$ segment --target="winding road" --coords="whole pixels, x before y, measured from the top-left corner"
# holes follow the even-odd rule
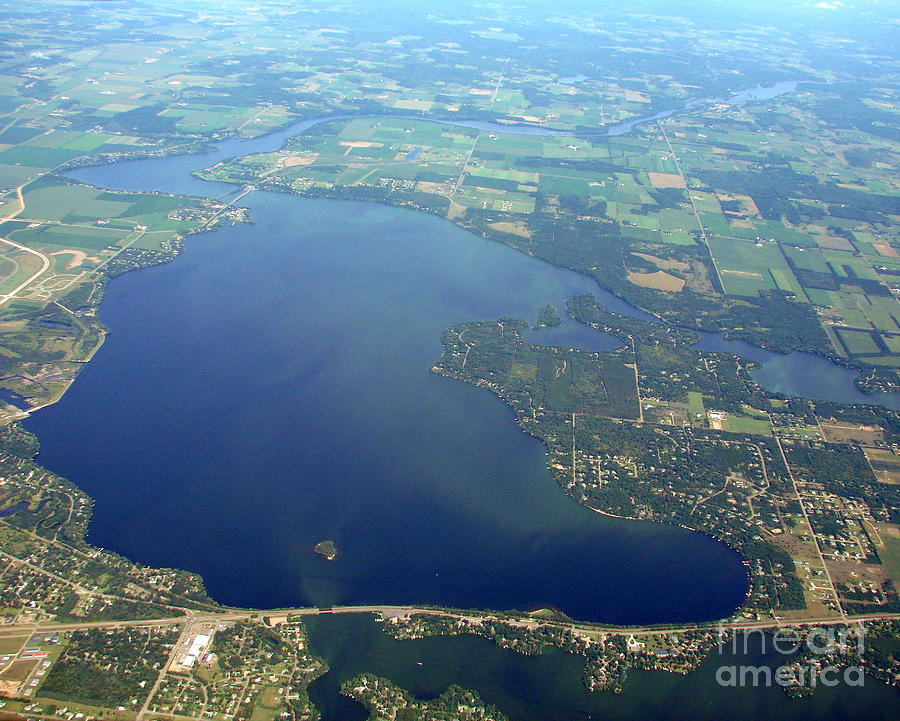
[[[21,251],[29,253],[38,257],[42,263],[41,269],[36,272],[8,293],[0,295],[0,307],[17,296],[22,291],[46,272],[50,266],[50,260],[45,254],[4,237],[0,237],[0,240]],[[16,211],[4,217],[0,218],[0,224],[5,223],[13,219],[23,212],[25,208],[25,204],[22,190],[25,185],[20,185],[15,190],[17,200],[19,207]]]

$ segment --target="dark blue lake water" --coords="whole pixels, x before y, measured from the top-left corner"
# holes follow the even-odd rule
[[[508,408],[489,392],[431,374],[443,329],[456,322],[507,314],[535,319],[540,306],[592,288],[592,282],[472,235],[436,218],[382,206],[257,193],[247,199],[256,222],[193,238],[177,261],[114,280],[101,315],[113,333],[63,400],[27,422],[44,442],[39,461],[74,481],[97,500],[89,538],[145,563],[186,568],[202,573],[217,600],[251,606],[387,602],[506,608],[554,605],[579,618],[622,622],[710,618],[727,614],[743,599],[747,577],[736,553],[704,536],[658,525],[605,519],[563,495],[548,472],[542,445],[518,429]],[[331,564],[312,553],[315,542],[334,539],[341,555]]]
[[[136,191],[154,190],[189,195],[226,197],[237,192],[236,186],[222,183],[209,183],[193,177],[191,173],[228,158],[279,149],[285,140],[322,121],[315,119],[300,122],[275,133],[250,140],[233,139],[220,143],[215,153],[133,161],[73,171],[68,176],[100,187]],[[761,364],[752,374],[761,385],[771,391],[836,402],[873,404],[900,410],[900,394],[865,394],[854,385],[858,371],[841,367],[817,355],[801,352],[786,354],[771,353],[740,340],[725,339],[721,334],[701,333],[698,348],[732,353]],[[795,90],[799,83],[785,80],[770,87],[759,87],[735,93],[728,100],[712,98],[691,101],[683,107],[609,127],[606,133],[615,136],[631,132],[637,125],[688,111],[693,107],[716,101],[738,104],[773,98]],[[531,341],[595,350],[603,350],[616,346],[611,340],[584,328],[576,323],[565,321],[561,327],[530,336]],[[654,318],[589,281],[585,288],[613,311],[654,321]],[[503,125],[474,121],[461,121],[461,125],[487,131],[523,134],[554,134],[545,128],[521,125]]]
[[[175,262],[113,280],[101,316],[113,333],[61,402],[43,410],[26,423],[42,440],[41,462],[84,488],[97,501],[89,538],[143,563],[184,568],[202,573],[214,597],[226,603],[262,607],[372,603],[431,603],[462,607],[527,608],[551,604],[580,619],[636,623],[709,619],[729,614],[743,599],[748,579],[737,555],[717,541],[679,529],[601,517],[564,496],[548,472],[542,445],[516,428],[511,412],[491,393],[430,374],[444,328],[461,321],[510,315],[534,319],[540,307],[589,290],[617,311],[641,314],[584,278],[465,232],[438,218],[382,206],[257,193],[243,199],[255,222],[192,238]],[[108,188],[214,195],[233,192],[233,187],[201,182],[188,173],[221,158],[276,148],[303,125],[254,141],[228,141],[217,155],[144,160],[76,171],[71,176]],[[543,336],[549,342],[608,348],[609,338],[567,323]],[[313,545],[326,538],[335,540],[341,555],[332,563],[315,556]]]

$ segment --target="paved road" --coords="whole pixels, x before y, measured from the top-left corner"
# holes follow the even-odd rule
[[[16,248],[21,251],[35,255],[41,260],[42,266],[40,270],[35,273],[7,294],[0,295],[0,306],[12,299],[20,292],[42,275],[50,266],[50,260],[46,255],[38,251],[4,237],[0,237],[0,240]],[[19,207],[16,211],[0,219],[0,223],[4,223],[14,218],[24,211],[25,205],[22,190],[23,186],[16,187],[16,194]]]
[[[900,613],[863,615],[844,618],[837,614],[823,617],[791,620],[783,619],[770,619],[761,621],[715,622],[693,625],[675,625],[632,627],[610,626],[560,622],[528,617],[508,618],[487,613],[483,614],[409,606],[368,605],[336,607],[325,609],[309,607],[260,611],[224,611],[220,613],[191,614],[157,619],[71,623],[12,624],[0,627],[0,636],[20,635],[24,632],[45,632],[68,631],[95,628],[119,628],[133,626],[158,626],[202,622],[230,622],[267,617],[304,616],[342,614],[379,614],[386,618],[414,614],[424,614],[444,616],[475,622],[490,618],[525,627],[547,625],[574,630],[590,634],[613,633],[640,635],[683,632],[694,630],[717,630],[722,628],[738,630],[762,630],[797,625],[827,625],[884,620],[900,620]]]

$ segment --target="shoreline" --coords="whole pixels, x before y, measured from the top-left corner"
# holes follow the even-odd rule
[[[630,517],[625,516],[621,516],[589,506],[585,506],[593,511],[610,517],[617,518],[624,520],[649,520],[647,519],[638,519]],[[499,242],[503,242],[502,240],[498,240],[492,237],[488,234],[481,233],[477,233],[475,229],[462,225],[458,224],[451,220],[457,227],[460,227],[467,231],[480,236],[485,237],[493,241]],[[30,410],[24,417],[28,417],[29,413],[38,410],[39,410],[58,401],[62,397],[65,392],[63,389],[63,392],[59,394],[59,396],[53,400],[47,403],[38,406]],[[666,524],[669,525],[676,525],[690,531],[699,532],[703,533],[711,538],[715,539],[717,541],[725,543],[725,542],[705,532],[692,528],[687,527],[680,524]],[[145,156],[138,156],[134,158],[130,158],[126,159],[118,158],[112,161],[111,160],[112,164],[119,162],[124,162],[125,160],[136,159],[143,159],[149,157],[159,157],[159,154],[152,154]],[[101,337],[101,341],[94,349],[91,353],[89,357],[84,361],[86,363],[97,351],[102,346],[102,342],[106,334],[102,332]],[[407,204],[398,204],[387,202],[382,202],[382,204],[394,207],[411,207]],[[315,195],[310,196],[304,193],[291,192],[289,193],[301,197],[322,197]],[[551,261],[541,258],[539,258],[550,265],[554,267],[566,267],[551,262]],[[335,120],[340,119],[337,117],[323,117],[320,122],[327,122],[331,120]],[[193,232],[202,232],[210,229],[206,223],[203,227],[199,228]],[[271,190],[278,190],[282,192],[289,192],[284,190],[281,188],[270,188],[266,187],[260,189]],[[167,155],[183,155],[183,153],[174,152],[170,153],[166,152],[163,157]],[[451,121],[436,120],[435,122],[446,122],[449,124],[458,124]],[[578,272],[584,275],[583,271],[573,268],[568,268],[569,270],[573,270],[574,272]],[[159,261],[158,263],[154,263],[151,265],[156,265],[160,263],[165,262],[171,258],[167,258]],[[666,521],[654,520],[649,522],[662,523],[666,523]],[[328,560],[334,560],[333,558],[329,558],[322,554],[318,554]],[[197,149],[192,152],[197,153],[202,153],[202,149]],[[524,252],[514,246],[510,246],[515,250],[517,250],[520,252]],[[414,206],[414,209],[418,210],[422,210],[422,209]],[[176,249],[174,255],[177,255],[178,251]],[[548,464],[549,466],[549,456],[547,456]],[[232,183],[236,185],[241,185],[238,183]],[[219,181],[222,182],[231,182],[229,181]],[[744,558],[742,554],[740,558]],[[524,431],[528,429],[523,428]],[[738,610],[743,607],[742,605]],[[272,132],[278,132],[277,130]],[[195,148],[197,146],[191,146]],[[451,375],[446,377],[452,377]],[[579,504],[582,505],[587,505],[585,504]],[[638,306],[633,306],[636,308]],[[724,545],[728,545],[727,543]]]

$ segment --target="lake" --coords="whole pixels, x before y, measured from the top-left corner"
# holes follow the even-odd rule
[[[197,196],[228,196],[239,191],[235,185],[202,181],[193,177],[191,173],[232,157],[276,150],[289,138],[329,118],[300,121],[275,133],[252,139],[232,139],[218,143],[213,154],[177,156],[130,161],[72,171],[67,176],[104,188],[132,191],[151,190]],[[763,387],[774,392],[844,403],[867,403],[900,410],[900,393],[866,395],[854,385],[858,371],[841,367],[820,356],[802,352],[786,354],[772,353],[743,341],[726,339],[722,334],[701,332],[697,348],[732,353],[762,365],[751,373]],[[566,320],[562,328],[545,330],[530,337],[536,342],[582,348],[588,350],[606,350],[616,345],[611,339],[585,329],[576,323]],[[610,309],[623,314],[650,320],[654,318],[592,282],[583,287]],[[681,108],[611,126],[605,132],[612,136],[630,132],[637,126],[660,117],[668,117],[711,102],[726,102],[715,97],[689,101]],[[769,87],[755,88],[735,93],[727,102],[740,103],[775,97],[796,89],[798,83],[784,81]],[[482,130],[520,134],[555,134],[546,128],[513,124],[508,126],[475,121],[459,121],[461,125]]]
[[[738,554],[705,536],[666,526],[607,518],[580,506],[563,494],[548,471],[542,444],[518,429],[508,408],[492,394],[430,373],[444,328],[462,321],[512,315],[534,320],[541,306],[591,291],[614,310],[648,317],[585,278],[470,234],[438,218],[385,206],[256,193],[243,199],[255,222],[192,237],[176,261],[113,280],[100,314],[113,333],[60,403],[42,410],[25,424],[43,441],[39,462],[73,481],[96,499],[89,539],[146,564],[184,568],[201,573],[214,597],[228,604],[263,607],[373,603],[429,603],[459,607],[528,608],[553,605],[580,619],[620,623],[676,622],[724,617],[742,602],[748,582]],[[219,154],[144,160],[73,171],[78,179],[108,188],[219,195],[235,188],[192,179],[190,171],[232,155],[271,150],[314,120],[263,138],[222,142]],[[611,339],[571,323],[537,336],[561,344],[608,348]],[[313,546],[326,538],[335,541],[340,555],[331,563],[313,554]]]
[[[812,697],[800,700],[788,698],[779,687],[722,687],[716,682],[715,671],[721,665],[755,666],[785,663],[776,653],[762,654],[758,637],[753,636],[746,655],[714,650],[697,671],[684,676],[660,671],[629,670],[622,693],[588,692],[582,682],[583,659],[550,647],[540,656],[526,656],[502,649],[486,639],[471,635],[398,641],[383,633],[380,625],[363,615],[307,617],[311,649],[328,663],[330,671],[310,685],[310,697],[322,714],[322,721],[364,721],[368,716],[360,704],[339,694],[340,683],[364,671],[385,677],[422,699],[435,698],[453,683],[476,690],[484,701],[498,706],[512,721],[586,721],[597,718],[612,721],[683,721],[756,721],[767,718],[782,721],[889,721],[896,718],[900,691],[866,676],[863,687],[838,686],[829,688],[819,685]]]
[[[431,373],[442,331],[454,322],[509,314],[534,319],[541,306],[596,287],[592,281],[473,235],[435,217],[378,205],[258,193],[246,198],[255,222],[192,238],[176,261],[113,280],[101,316],[113,332],[63,400],[27,421],[44,445],[38,461],[75,482],[96,500],[90,540],[147,564],[185,568],[202,573],[213,596],[224,603],[262,607],[372,603],[430,603],[461,607],[522,608],[553,605],[581,619],[626,623],[707,619],[729,614],[743,600],[748,578],[736,553],[705,536],[677,528],[605,518],[566,498],[548,471],[542,444],[517,428],[511,411],[491,393]],[[312,553],[315,543],[332,538],[341,554],[330,563]]]

